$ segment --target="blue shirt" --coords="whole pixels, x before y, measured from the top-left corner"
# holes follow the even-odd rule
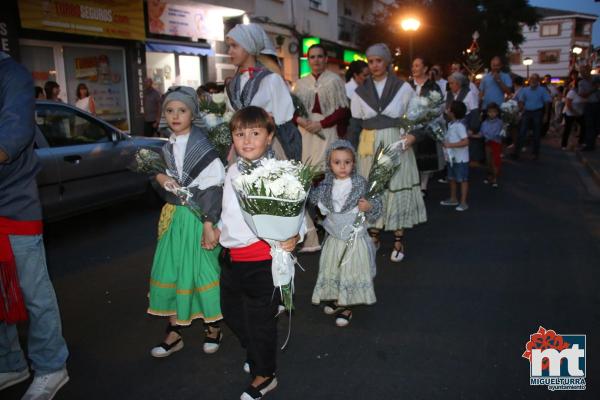
[[[542,87],[538,85],[537,87],[526,87],[520,90],[517,96],[517,100],[524,103],[524,107],[526,111],[531,111],[538,110],[544,108],[545,104],[551,102],[551,98],[547,90]]]
[[[21,65],[0,50],[0,149],[8,155],[8,160],[0,165],[0,216],[16,220],[39,220],[42,216],[36,181],[36,176],[40,166],[33,147],[36,127],[34,117],[35,104],[33,83],[31,74]]]
[[[488,104],[493,102],[500,106],[504,101],[504,93],[501,88],[499,84],[495,81],[492,74],[488,72],[483,78],[480,84],[480,91],[484,93],[482,101],[482,108],[483,110],[487,109]],[[512,87],[512,81],[509,74],[500,71],[500,78],[504,85],[510,88]]]
[[[481,134],[487,141],[502,142],[502,132],[504,125],[502,120],[498,117],[493,119],[487,119],[481,124],[480,131]]]

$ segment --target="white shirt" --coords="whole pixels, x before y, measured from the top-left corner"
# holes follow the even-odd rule
[[[212,186],[221,186],[225,179],[225,170],[221,161],[217,158],[204,168],[198,176],[190,183],[189,187],[196,187],[201,190],[204,190]],[[180,181],[183,181],[182,173],[186,149],[190,134],[189,133],[184,135],[179,135],[179,136],[172,134],[169,140],[173,145],[173,153],[177,170],[177,174]]]
[[[442,93],[442,98],[446,99],[447,89],[447,80],[446,80],[442,78],[437,81],[436,82],[440,88]]]
[[[467,134],[466,128],[462,123],[458,121],[454,121],[449,124],[448,129],[445,134],[445,138],[447,142],[452,143],[456,143],[468,137]],[[453,148],[448,148],[446,149],[449,159],[453,162],[469,162],[469,154],[468,145],[463,147]]]
[[[236,248],[245,247],[255,243],[260,240],[254,233],[247,224],[244,219],[239,202],[231,182],[241,174],[236,164],[232,164],[228,169],[223,190],[222,207],[221,219],[218,225],[221,230],[221,233],[219,241],[222,246],[226,248]],[[299,233],[301,242],[306,231],[306,223],[304,220]]]
[[[579,96],[575,89],[570,89],[567,94],[566,98],[572,100],[572,106],[571,104],[573,110],[569,110],[569,109],[565,103],[564,109],[564,113],[568,116],[574,116],[578,117],[583,115],[586,99]]]
[[[415,92],[408,83],[404,83],[398,91],[388,106],[380,113],[391,118],[398,118],[405,114],[409,101],[416,95]],[[377,111],[372,109],[357,93],[354,93],[351,100],[351,112],[353,117],[359,119],[369,119],[377,116],[378,115]],[[381,96],[387,78],[383,80],[375,83],[375,87],[379,96]]]
[[[469,91],[465,97],[462,102],[465,104],[467,110],[466,112],[467,114],[473,110],[474,109],[478,109],[479,107],[479,99],[477,95],[471,90],[469,90]],[[460,92],[459,93],[453,94],[453,98],[455,101],[457,97]]]
[[[75,107],[76,107],[87,112],[91,112],[90,111],[89,105],[90,99],[89,95],[88,97],[81,98],[76,101],[75,103]]]
[[[340,212],[345,204],[346,201],[352,190],[352,179],[349,177],[345,179],[334,179],[333,183],[332,192],[332,201],[334,212]]]
[[[259,89],[251,101],[251,105],[260,107],[264,109],[273,116],[276,125],[282,125],[292,119],[295,111],[289,89],[281,76],[275,73],[271,73],[263,79],[260,83]],[[249,79],[249,73],[245,72],[241,75],[240,82],[240,90],[242,90]],[[228,98],[226,103],[228,111],[234,111]]]
[[[351,78],[345,85],[346,93],[348,98],[351,99],[358,86],[357,82],[353,79],[355,78]]]
[[[476,84],[475,83],[470,81],[469,84],[469,90],[474,93],[477,98],[479,98],[479,90]]]

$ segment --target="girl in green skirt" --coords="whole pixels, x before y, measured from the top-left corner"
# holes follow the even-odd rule
[[[169,317],[165,340],[151,350],[153,357],[165,357],[183,348],[181,327],[190,325],[193,319],[203,319],[207,327],[205,332],[204,351],[211,354],[218,350],[222,337],[218,323],[222,318],[220,304],[218,231],[214,231],[221,212],[222,193],[225,171],[218,154],[207,137],[200,114],[197,94],[191,87],[178,86],[170,88],[165,97],[162,108],[161,128],[167,128],[171,134],[168,142],[163,146],[163,156],[167,169],[166,173],[157,175],[158,190],[167,201],[161,212],[158,229],[158,242],[151,272],[148,314]]]

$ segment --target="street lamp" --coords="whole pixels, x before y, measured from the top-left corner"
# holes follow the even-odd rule
[[[584,50],[580,47],[578,46],[574,46],[576,47],[573,47],[572,52],[577,56],[579,56],[583,51]]]
[[[409,34],[409,71],[410,69],[410,63],[412,62],[413,54],[413,35],[419,28],[421,24],[419,20],[412,17],[402,19],[401,24],[402,29]]]
[[[526,70],[527,80],[529,79],[529,68],[533,63],[533,59],[529,57],[527,57],[523,59],[522,63],[526,66]]]

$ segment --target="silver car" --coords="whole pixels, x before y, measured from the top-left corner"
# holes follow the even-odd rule
[[[158,138],[132,137],[106,122],[92,115],[67,104],[50,101],[37,101],[35,117],[38,130],[36,137],[36,152],[41,161],[42,167],[37,179],[45,220],[56,220],[98,208],[126,199],[142,195],[151,190],[149,177],[129,171],[136,150],[142,147],[159,151],[167,140]]]

